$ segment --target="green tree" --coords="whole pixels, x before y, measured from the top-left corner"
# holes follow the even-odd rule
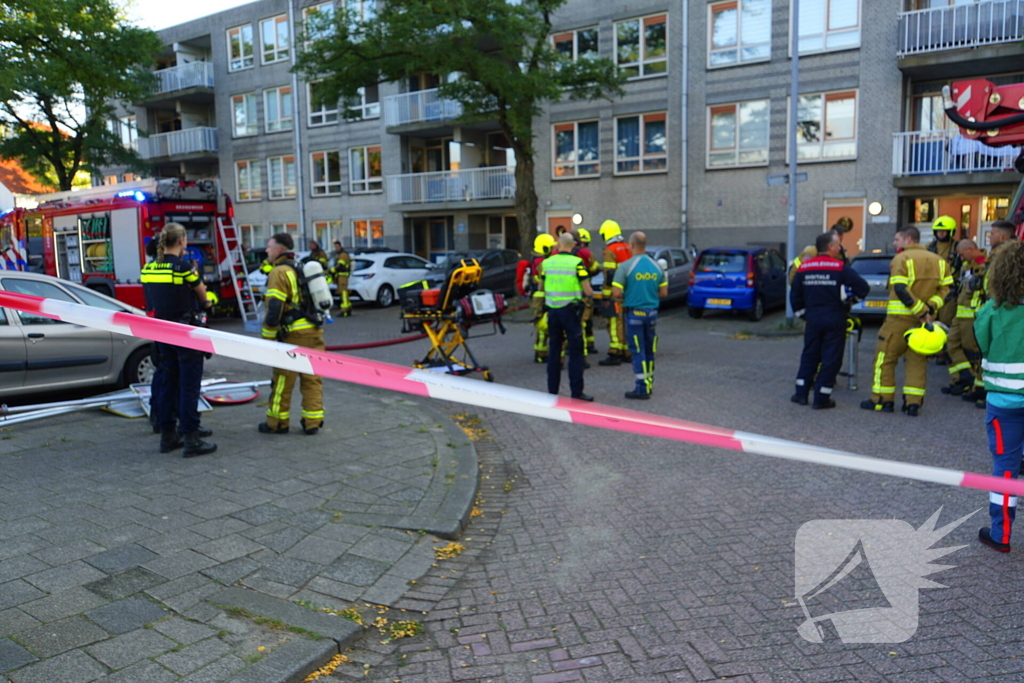
[[[532,124],[544,103],[563,99],[590,100],[620,95],[625,78],[610,59],[589,55],[575,60],[557,51],[551,41],[552,15],[567,0],[350,0],[332,16],[313,16],[305,28],[305,47],[293,68],[309,81],[320,81],[318,92],[322,102],[352,101],[366,85],[400,80],[411,74],[429,73],[441,77],[439,96],[462,103],[461,123],[496,120],[516,155],[516,208],[522,251],[528,251],[536,233],[538,202],[534,183],[535,153]]]
[[[70,190],[79,171],[96,172],[104,165],[123,165],[142,172],[149,168],[107,127],[114,111],[111,101],[137,102],[150,92],[156,82],[150,67],[162,43],[154,32],[126,24],[120,9],[107,0],[4,0],[0,5],[0,149],[0,156],[18,160],[26,170],[41,179],[55,179],[61,190]]]

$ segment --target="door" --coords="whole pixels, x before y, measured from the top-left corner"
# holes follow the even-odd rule
[[[687,295],[689,286],[689,276],[692,269],[692,264],[686,251],[681,249],[671,249],[672,263],[669,273],[669,294],[670,298],[683,298]]]
[[[548,216],[548,223],[549,233],[557,237],[562,231],[558,228],[564,228],[564,230],[571,230],[573,226],[570,214],[560,215]]]
[[[9,312],[5,309],[0,309],[0,395],[7,395],[20,389],[24,383],[26,362],[26,344],[23,331],[19,326],[11,324],[9,316],[13,316],[13,311]]]
[[[26,358],[25,386],[41,390],[103,383],[109,379],[112,367],[112,338],[111,333],[19,311],[17,315],[25,338]],[[22,293],[74,303],[79,303],[65,291],[53,283],[14,277],[3,277],[0,286],[7,291]]]
[[[842,235],[842,244],[849,259],[864,251],[865,245],[865,205],[863,200],[856,202],[848,202],[840,204],[826,203],[825,210],[825,217],[823,232],[827,231],[837,224],[842,217],[849,217],[853,223],[852,230]]]
[[[759,251],[754,257],[755,276],[759,284],[759,290],[764,300],[766,308],[777,305],[784,301],[786,280],[773,262],[771,251]]]
[[[980,215],[981,197],[941,197],[937,199],[938,209],[936,217],[946,215],[951,216],[956,220],[959,227],[958,233],[953,236],[955,240],[967,238],[978,239],[978,219]],[[932,237],[923,229],[921,243],[927,246],[932,241]]]
[[[777,295],[776,304],[785,306],[787,292],[787,285],[788,281],[787,274],[787,269],[785,260],[779,252],[773,250],[769,252],[770,265],[773,280],[777,283]]]

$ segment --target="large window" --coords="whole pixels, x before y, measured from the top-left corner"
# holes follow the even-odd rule
[[[575,61],[582,58],[597,58],[599,50],[598,44],[599,30],[596,26],[557,34],[552,38],[555,51],[570,60]]]
[[[311,163],[312,195],[319,196],[342,193],[340,151],[335,150],[310,153]]]
[[[125,148],[137,149],[138,143],[138,130],[136,118],[133,114],[109,120],[107,124],[108,129],[118,139]]]
[[[296,196],[296,171],[294,155],[267,158],[268,168],[269,194],[270,199],[279,199],[292,198]]]
[[[853,48],[860,46],[860,0],[801,0],[799,18],[799,49],[801,54]]]
[[[769,100],[757,100],[739,103],[713,106],[708,108],[708,146],[707,165],[710,168],[744,166],[762,166],[768,164],[769,126]]]
[[[558,124],[553,125],[554,156],[553,165],[553,178],[563,178],[600,175],[600,165],[599,124],[596,120]]]
[[[379,92],[378,87],[376,84],[360,88],[357,96],[347,103],[347,107],[350,112],[357,113],[361,119],[379,118],[380,114]]]
[[[241,161],[236,161],[235,165],[237,196],[237,201],[253,201],[260,200],[262,195],[260,165],[258,160],[245,160]]]
[[[616,132],[615,175],[659,172],[667,171],[666,113],[662,112],[643,115],[620,117],[616,119]]]
[[[267,133],[291,130],[293,126],[293,106],[292,91],[290,87],[281,87],[264,91],[265,129]]]
[[[335,240],[342,241],[342,221],[334,220],[328,221],[313,221],[313,237],[325,251],[331,252],[332,248],[332,242]]]
[[[262,64],[271,64],[289,59],[290,45],[290,32],[286,14],[260,21]]]
[[[350,148],[350,192],[354,194],[380,192],[383,190],[381,159],[381,146],[376,146]]]
[[[328,103],[319,101],[318,82],[312,82],[307,85],[309,115],[308,116],[309,126],[316,126],[334,123],[338,122],[338,108],[337,103]]]
[[[258,134],[257,105],[256,93],[247,93],[232,97],[233,129],[233,137],[241,137],[254,135]]]
[[[667,72],[668,39],[667,34],[667,14],[658,15],[622,21],[615,24],[615,46],[616,60],[620,70],[630,77],[639,77],[663,74]]]
[[[303,12],[305,23],[304,27],[306,40],[313,41],[328,37],[333,35],[334,2],[326,2],[321,4],[316,5],[305,8]]]
[[[797,153],[799,161],[847,159],[855,158],[857,153],[857,120],[856,91],[802,95],[798,97]]]
[[[249,68],[254,66],[253,26],[250,24],[232,28],[227,31],[229,59],[229,71],[236,71]]]
[[[299,238],[299,227],[297,223],[271,223],[269,226],[271,236],[275,234],[284,233],[290,235],[297,246],[300,243]]]
[[[247,249],[262,249],[265,245],[267,237],[264,233],[262,224],[242,224],[238,226],[240,227],[243,246]]]
[[[351,16],[355,21],[366,22],[373,20],[376,16],[376,0],[345,0],[346,7]]]
[[[770,59],[771,17],[771,0],[732,0],[709,5],[709,38],[708,67],[717,67]]]
[[[353,238],[352,242],[354,247],[381,247],[385,246],[384,235],[384,223],[383,219],[356,219],[352,221],[353,233]]]

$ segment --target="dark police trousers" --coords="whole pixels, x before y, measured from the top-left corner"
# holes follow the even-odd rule
[[[198,408],[203,370],[204,357],[202,352],[161,343],[159,347],[160,365],[163,376],[163,385],[158,395],[154,396],[156,403],[158,423],[164,433],[171,431],[175,428],[175,411],[178,419],[177,431],[182,434],[187,434],[197,431],[200,427],[200,418]]]
[[[548,390],[550,394],[558,394],[561,374],[561,352],[564,338],[567,338],[567,361],[571,395],[577,397],[583,394],[584,386],[583,374],[584,356],[584,347],[582,325],[576,303],[558,308],[549,308],[547,312],[548,322],[548,345],[547,368]]]
[[[803,350],[796,382],[796,391],[799,396],[807,397],[814,381],[815,401],[824,402],[830,398],[839,372],[842,365],[846,339],[846,320],[838,322],[834,320],[820,321],[811,318],[806,321]],[[813,380],[817,372],[817,381]]]

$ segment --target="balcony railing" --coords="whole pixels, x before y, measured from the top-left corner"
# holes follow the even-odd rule
[[[900,13],[898,19],[898,40],[897,53],[899,57],[931,52],[977,47],[985,45],[1018,41],[1024,38],[1024,0],[983,0],[971,4],[942,7]]]
[[[430,89],[386,97],[384,100],[385,126],[396,126],[424,122],[449,120],[459,117],[462,113],[462,105],[454,100],[439,98],[437,89]]]
[[[516,188],[514,169],[503,167],[486,167],[463,170],[409,174],[386,176],[388,204],[412,204],[442,202],[455,202],[494,199],[514,199]]]
[[[155,93],[168,93],[195,87],[214,88],[214,68],[212,63],[206,62],[192,62],[156,71],[158,83]]]
[[[1021,147],[991,147],[979,141],[963,137],[957,130],[918,132],[894,133],[893,158],[893,175],[898,176],[938,175],[1012,170],[1014,160],[1020,152]]]
[[[162,158],[202,152],[218,152],[218,146],[217,129],[210,127],[196,127],[172,132],[153,135],[138,140],[139,155],[144,159]]]

